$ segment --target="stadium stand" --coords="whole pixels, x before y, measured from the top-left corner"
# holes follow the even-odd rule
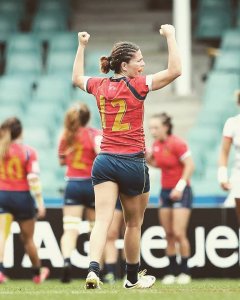
[[[198,0],[197,17],[197,25],[195,35],[199,39],[207,39],[220,38],[225,30],[229,28],[233,25],[233,11],[231,1],[227,0],[220,0],[222,1],[214,0]]]

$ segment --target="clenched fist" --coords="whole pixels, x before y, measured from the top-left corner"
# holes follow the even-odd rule
[[[165,25],[161,25],[161,27],[159,31],[161,35],[165,36],[167,38],[171,36],[174,36],[175,34],[175,29],[173,25],[167,24],[163,24]]]
[[[78,34],[78,38],[79,42],[82,46],[86,46],[90,37],[90,35],[86,32],[79,32]]]

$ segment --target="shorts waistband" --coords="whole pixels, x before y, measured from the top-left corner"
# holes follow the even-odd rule
[[[134,158],[145,158],[145,156],[143,152],[141,152],[130,154],[123,154],[113,153],[101,152],[97,155],[107,155],[121,158],[125,158],[129,159]]]

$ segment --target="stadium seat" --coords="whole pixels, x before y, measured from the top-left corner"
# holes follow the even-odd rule
[[[220,141],[221,137],[221,128],[210,128],[207,126],[203,127],[195,127],[191,129],[188,135],[188,140],[190,143],[191,144],[197,143],[200,149],[205,151],[208,149],[210,149]]]
[[[0,13],[4,15],[10,19],[11,21],[15,19],[19,20],[23,15],[24,13],[24,1],[21,1],[10,0],[6,1],[0,1]]]
[[[42,46],[36,35],[29,33],[15,33],[15,34],[10,36],[10,37],[7,41],[7,47],[6,51],[7,53],[7,57],[11,57],[11,53],[27,53],[25,52],[32,54],[36,53],[40,56],[42,52]]]
[[[222,38],[221,43],[221,50],[240,50],[240,29],[231,29],[226,31],[225,31]]]
[[[78,39],[77,32],[58,32],[49,39],[49,52],[62,51],[71,51],[76,53],[76,52],[78,45]]]
[[[90,107],[94,107],[95,108],[97,106],[95,97],[92,95],[84,91],[77,87],[74,87],[72,91],[72,102],[81,101],[85,103]]]
[[[23,112],[21,108],[21,107],[14,104],[9,105],[9,103],[6,104],[8,105],[3,105],[2,101],[1,103],[0,116],[0,123],[1,123],[6,119],[13,116],[19,118],[21,121],[23,116]]]
[[[70,7],[67,2],[67,1],[54,0],[48,1],[44,1],[38,1],[38,5],[37,10],[38,8],[38,13],[43,14],[63,14],[68,15],[70,12]]]
[[[60,31],[65,31],[67,28],[67,19],[65,15],[63,14],[52,14],[40,13],[36,15],[34,21],[33,19],[32,31],[36,33],[41,41],[47,41],[51,39],[54,35]]]
[[[215,61],[214,68],[216,70],[220,70],[232,72],[237,72],[235,73],[240,74],[240,51],[238,50],[232,50],[224,51],[224,50],[220,52],[219,56],[217,56]]]
[[[58,76],[54,76],[48,75],[50,76],[44,76],[40,78],[37,84],[37,88],[35,93],[34,96],[34,101],[39,102],[47,102],[58,103],[60,106],[65,107],[68,102],[71,98],[72,85],[70,80],[68,81]]]
[[[6,41],[12,33],[16,32],[17,30],[18,24],[18,20],[14,19],[10,19],[9,17],[5,15],[0,12],[0,41],[1,43],[6,42]]]
[[[198,3],[198,8],[201,10],[214,9],[231,10],[231,1],[227,0],[199,0]]]
[[[97,76],[101,75],[102,76],[106,76],[100,72],[99,61],[100,57],[108,54],[109,50],[109,49],[107,50],[102,50],[88,51],[86,54],[86,68],[85,66],[86,71],[85,72],[87,76]]]
[[[24,137],[24,141],[31,146],[35,147],[37,149],[43,149],[50,148],[52,143],[50,139],[50,136],[47,129],[36,126],[37,127],[28,127],[24,129],[23,135]]]
[[[233,25],[233,12],[231,3],[227,0],[220,0],[222,1],[214,0],[199,0],[197,10],[197,24],[196,28],[195,33],[196,38],[201,39],[219,39],[222,35],[225,30],[229,28]]]
[[[54,106],[46,105],[42,103],[36,103],[40,105],[34,105],[35,103],[29,107],[26,114],[24,118],[24,122],[23,122],[26,127],[31,127],[31,126],[35,127],[39,126],[40,127],[45,128],[48,130],[49,134],[55,134],[56,128],[58,127],[59,123],[59,116],[60,118],[59,108]],[[58,111],[58,113],[55,112]],[[51,120],[51,122],[48,121]]]
[[[47,73],[50,74],[57,74],[67,78],[68,77],[71,81],[73,64],[76,53],[75,51],[51,51],[48,53],[47,64]]]
[[[10,54],[7,59],[6,66],[6,74],[17,75],[15,74],[22,75],[30,75],[35,77],[40,76],[43,70],[42,63],[42,58],[40,54],[38,53],[21,53],[15,52]]]
[[[0,80],[0,101],[1,105],[6,104],[18,106],[24,108],[27,104],[31,98],[32,92],[32,88],[31,83],[18,76],[2,76]]]

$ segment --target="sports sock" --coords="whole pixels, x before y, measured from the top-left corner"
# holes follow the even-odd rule
[[[100,270],[100,264],[98,262],[92,261],[91,260],[88,271],[90,272],[94,272],[99,278]]]
[[[190,271],[187,264],[189,257],[181,257],[180,272],[180,273],[184,273],[189,275],[190,273]]]
[[[64,261],[64,267],[71,265],[71,262],[69,257],[67,258],[65,258]]]
[[[126,264],[127,280],[129,281],[133,284],[134,284],[138,281],[138,277],[139,265],[140,267],[139,263],[135,264],[131,264],[127,263]]]
[[[5,269],[4,270],[3,262],[0,262],[0,272],[4,273]]]
[[[116,275],[116,264],[105,264],[105,269],[106,273],[110,273],[114,274],[114,278]]]
[[[169,260],[168,273],[169,275],[173,275],[176,276],[177,274],[178,265],[176,259],[176,255],[171,255],[173,256],[168,256]]]
[[[40,267],[32,267],[32,272],[33,276],[39,276],[40,274]]]

